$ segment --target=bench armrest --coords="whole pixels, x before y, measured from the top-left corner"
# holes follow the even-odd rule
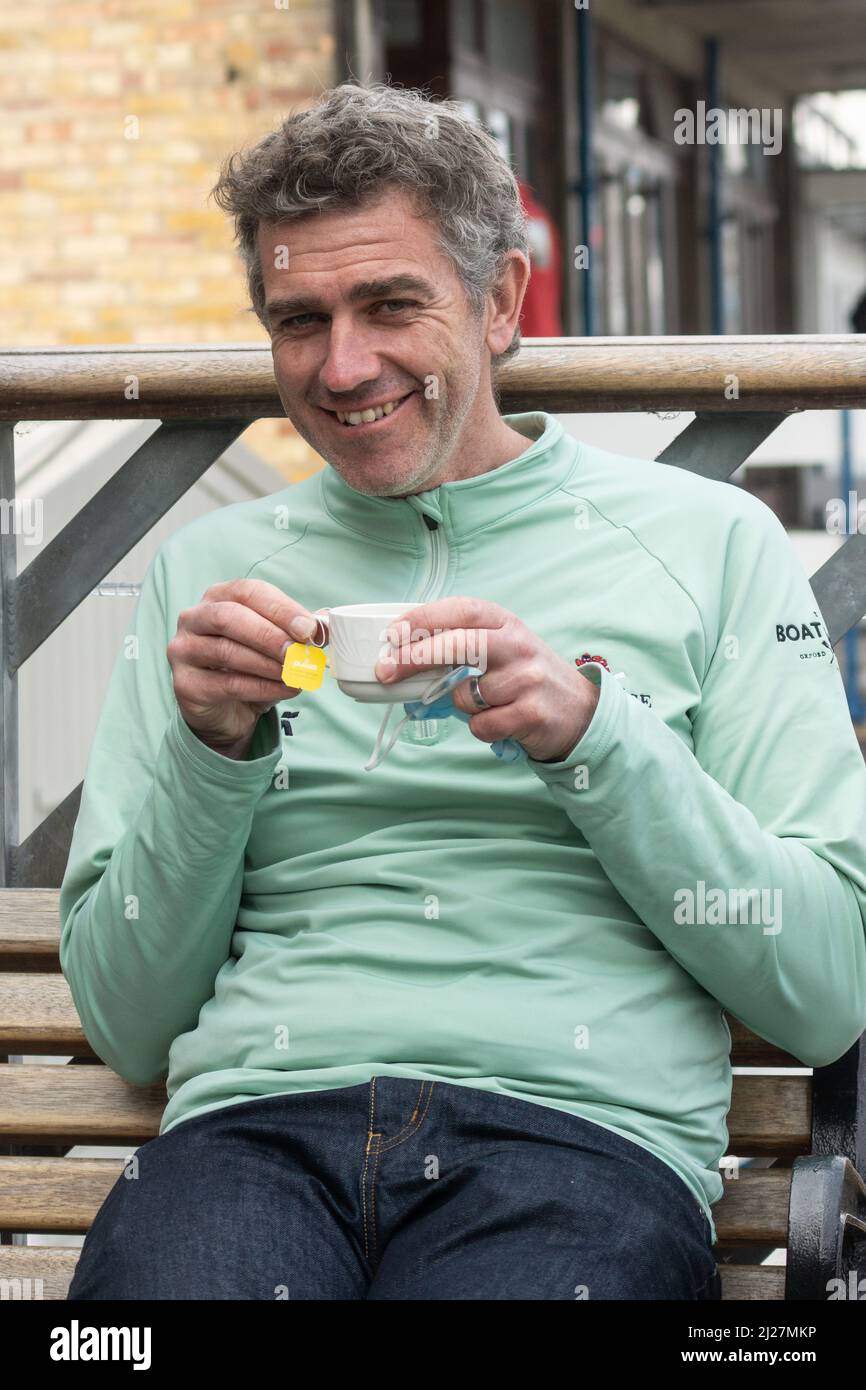
[[[800,1156],[794,1161],[790,1196],[786,1286],[786,1301],[820,1301],[854,1299],[866,1295],[866,1286],[859,1292],[858,1281],[866,1278],[866,1184],[849,1159],[837,1155]]]

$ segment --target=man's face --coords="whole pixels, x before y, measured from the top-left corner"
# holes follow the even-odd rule
[[[391,189],[376,203],[363,209],[312,214],[288,223],[261,223],[258,236],[276,382],[286,412],[301,436],[357,490],[376,496],[399,496],[425,490],[442,470],[482,401],[482,373],[489,381],[489,359],[485,349],[486,317],[473,317],[452,263],[434,248],[434,226],[416,215],[402,193]],[[393,403],[392,412],[372,422],[343,423],[338,415]]]

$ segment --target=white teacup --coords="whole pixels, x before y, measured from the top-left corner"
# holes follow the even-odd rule
[[[328,647],[330,668],[342,692],[360,702],[375,703],[398,703],[418,699],[434,680],[454,667],[448,666],[430,668],[395,683],[384,684],[377,679],[374,668],[378,661],[391,651],[385,634],[389,623],[411,609],[412,601],[398,603],[375,603],[348,605],[329,609],[327,616],[329,635]]]

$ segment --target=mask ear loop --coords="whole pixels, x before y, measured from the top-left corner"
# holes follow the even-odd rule
[[[364,770],[370,771],[375,769],[388,755],[393,748],[402,728],[410,716],[405,714],[393,731],[390,739],[386,748],[382,749],[382,744],[385,733],[392,714],[396,706],[392,704],[387,707],[379,728],[371,757],[365,765]]]
[[[371,757],[363,770],[374,770],[388,755],[393,748],[402,729],[409,719],[419,717],[421,707],[433,704],[446,692],[469,674],[483,674],[479,668],[464,666],[452,671],[430,683],[418,701],[404,704],[405,714],[393,731],[387,747],[382,750],[382,742],[395,705],[391,704],[387,707],[378,732]]]

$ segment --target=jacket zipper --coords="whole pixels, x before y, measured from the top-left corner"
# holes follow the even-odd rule
[[[438,522],[423,512],[421,515],[428,547],[429,567],[425,584],[416,602],[424,602],[437,597],[448,571],[449,553],[447,543]]]
[[[416,602],[420,603],[439,597],[441,588],[448,571],[449,553],[447,543],[438,522],[423,511],[421,515],[428,550],[429,566],[425,582]],[[409,724],[404,732],[409,742],[434,743],[440,740],[440,720],[416,720]]]

